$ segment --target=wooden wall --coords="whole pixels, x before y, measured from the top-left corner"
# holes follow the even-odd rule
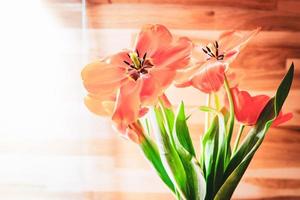
[[[283,126],[271,129],[234,195],[234,199],[300,199],[300,109],[297,102],[300,98],[300,39],[300,1],[292,0],[185,0],[88,0],[85,7],[79,0],[48,0],[43,3],[49,16],[59,24],[56,34],[59,38],[61,32],[64,36],[59,40],[58,48],[49,51],[59,59],[54,65],[42,63],[53,70],[53,74],[59,73],[58,86],[49,86],[50,91],[55,89],[59,91],[58,95],[51,95],[45,102],[59,107],[53,111],[48,110],[50,124],[46,133],[40,133],[35,129],[25,128],[25,132],[37,132],[34,137],[25,139],[14,137],[4,137],[0,143],[0,160],[4,165],[4,170],[0,170],[0,196],[4,199],[58,199],[103,200],[172,199],[166,188],[159,180],[149,165],[144,159],[137,146],[123,139],[113,132],[108,121],[90,114],[83,105],[82,100],[85,92],[80,83],[80,71],[85,63],[125,48],[131,47],[133,37],[141,26],[146,23],[160,23],[170,28],[175,35],[187,35],[197,43],[217,38],[222,31],[230,29],[251,30],[257,27],[262,27],[262,31],[241,54],[232,66],[239,74],[242,88],[251,90],[253,94],[264,93],[272,95],[290,63],[295,61],[296,75],[290,95],[284,109],[294,113],[294,118]],[[197,105],[204,103],[205,96],[191,89],[177,90],[170,88],[167,93],[176,105],[180,100],[183,95],[190,112]],[[198,113],[190,121],[194,144],[199,146],[199,137],[203,129],[203,115]],[[50,31],[46,38],[52,38]]]

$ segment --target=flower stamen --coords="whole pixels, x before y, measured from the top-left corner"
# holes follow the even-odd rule
[[[223,60],[224,58],[224,54],[219,54],[219,45],[217,41],[216,40],[214,44],[213,42],[213,46],[211,44],[210,44],[204,48],[202,48],[203,52],[209,56],[209,58],[208,59],[212,58],[216,58],[218,60]],[[212,46],[212,47],[210,47],[208,46]]]
[[[127,54],[130,59],[132,62],[132,64],[126,61],[123,61],[125,64],[129,66],[129,67],[127,70],[129,77],[130,77],[136,81],[142,75],[147,74],[149,69],[153,67],[153,65],[149,59],[146,59],[147,53],[144,54],[142,58],[140,58],[139,53],[136,49],[136,52],[134,52]]]

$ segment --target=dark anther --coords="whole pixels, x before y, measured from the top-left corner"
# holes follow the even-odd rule
[[[128,54],[127,52],[127,56],[130,58],[129,52]]]
[[[142,75],[150,73],[147,71],[154,66],[153,65],[150,60],[145,57],[147,57],[147,53],[144,53],[143,57],[141,58],[138,51],[136,50],[137,57],[140,63],[140,65],[141,66],[137,67],[133,64],[130,64],[130,62],[124,61],[123,62],[129,66],[127,69],[127,73],[129,77],[130,77],[135,81],[139,79]],[[128,53],[127,55],[130,57],[130,56]],[[132,59],[131,57],[130,59]]]
[[[123,61],[124,63],[130,66],[130,63],[126,61]]]
[[[207,54],[212,57],[216,57],[212,52],[210,48],[208,47],[205,48],[209,51],[208,52]]]
[[[208,52],[212,53],[211,52],[210,48],[206,46],[206,48],[208,51]]]
[[[153,65],[149,60],[145,60],[145,61],[142,68],[149,68],[153,67]]]
[[[217,41],[215,41],[215,47],[218,48],[219,46]]]
[[[145,53],[143,57],[142,63],[141,63],[143,67],[146,57],[147,53]]]
[[[219,49],[219,44],[216,40],[213,44],[214,48],[214,52],[207,46],[204,48],[202,48],[203,52],[209,56],[210,57],[214,57],[218,60],[222,60],[224,59],[224,55],[222,53],[220,56]]]
[[[219,55],[217,58],[217,60],[223,60],[224,59],[224,55]]]

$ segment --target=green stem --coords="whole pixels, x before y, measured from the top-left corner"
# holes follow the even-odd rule
[[[230,88],[226,75],[223,76],[225,76],[224,85],[227,95],[229,103],[230,111],[229,119],[228,134],[227,132],[228,141],[227,139],[228,145],[228,149],[230,149],[230,144],[232,136],[232,134],[234,126],[234,105],[232,95],[230,89]]]
[[[239,130],[237,137],[235,141],[233,151],[233,155],[235,153],[238,147],[242,133],[245,127],[245,125],[241,124]]]
[[[214,93],[214,98],[216,109],[217,110],[219,111],[221,107],[220,106],[220,101],[217,93]]]
[[[205,133],[208,129],[210,124],[210,113],[206,112],[205,115]],[[207,107],[210,107],[211,105],[211,94],[208,94],[207,96],[206,103]]]

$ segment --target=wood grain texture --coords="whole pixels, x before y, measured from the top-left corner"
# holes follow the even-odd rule
[[[277,0],[263,0],[265,1],[253,0],[242,1],[234,0],[228,0],[226,1],[220,0],[172,0],[88,0],[89,3],[97,4],[98,3],[149,3],[170,4],[176,4],[197,5],[201,5],[218,6],[220,5],[225,6],[229,6],[233,7],[255,9],[268,10],[272,10],[276,9],[277,4]]]
[[[238,29],[245,30],[254,29],[261,25],[263,30],[267,30],[280,31],[284,30],[299,31],[300,25],[300,18],[297,14],[278,10],[265,11],[254,9],[235,8],[222,6],[206,6],[192,5],[156,4],[93,4],[88,7],[87,11],[89,22],[89,27],[94,28],[138,28],[147,23],[161,23],[171,28],[212,30],[229,29]]]
[[[31,49],[28,44],[22,54],[34,55],[32,59],[19,55],[20,65],[16,72],[14,67],[6,67],[6,70],[13,70],[12,77],[18,81],[16,85],[10,78],[4,85],[9,85],[9,92],[0,90],[7,95],[1,100],[5,105],[0,111],[6,115],[1,119],[0,134],[0,199],[21,200],[136,200],[174,199],[157,176],[136,145],[124,139],[114,132],[108,119],[100,118],[88,112],[83,103],[83,98],[86,93],[80,79],[80,73],[84,64],[131,46],[140,26],[146,23],[161,23],[167,25],[175,36],[188,36],[196,43],[206,43],[217,38],[222,31],[229,29],[251,30],[261,25],[262,31],[239,56],[232,67],[238,75],[241,88],[249,90],[254,94],[265,94],[272,95],[291,62],[295,63],[296,75],[291,92],[283,111],[294,113],[294,118],[284,125],[270,130],[235,193],[233,199],[239,200],[278,199],[300,199],[300,109],[298,101],[300,100],[300,25],[299,0],[251,0],[247,1],[227,0],[173,0],[87,0],[87,9],[83,7],[80,0],[45,0],[43,12],[59,26],[50,29],[43,37],[41,48]],[[177,89],[172,86],[166,91],[175,107],[184,99],[188,113],[194,113],[189,121],[193,140],[199,154],[199,138],[203,133],[204,114],[195,110],[197,105],[205,103],[205,95],[191,89]],[[37,26],[35,20],[25,20],[22,24],[47,30],[48,21],[43,21]],[[24,10],[17,16],[27,16],[30,11]],[[29,38],[20,38],[13,39],[18,43]],[[14,49],[12,58],[16,58],[17,53]],[[37,29],[32,30],[32,35],[36,36]],[[35,45],[36,39],[29,43]],[[11,73],[5,73],[9,78]]]

